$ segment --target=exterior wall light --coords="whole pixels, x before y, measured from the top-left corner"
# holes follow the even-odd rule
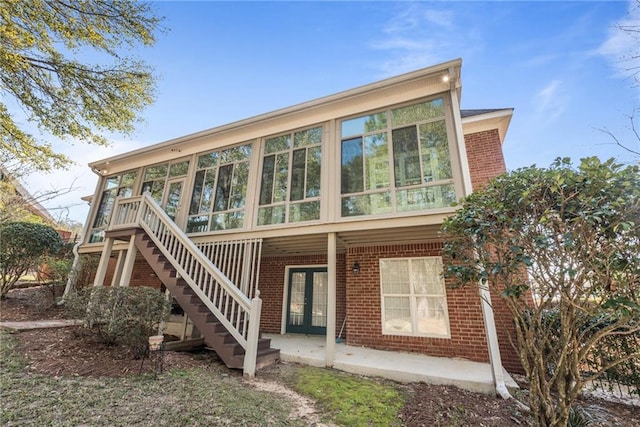
[[[360,266],[358,262],[359,261],[355,261],[353,265],[352,266],[352,272],[354,275],[358,275],[360,272]]]

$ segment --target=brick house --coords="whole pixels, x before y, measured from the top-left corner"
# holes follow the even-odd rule
[[[350,345],[486,362],[519,371],[518,360],[507,339],[510,320],[498,298],[494,298],[493,310],[481,302],[476,286],[450,290],[441,275],[443,268],[441,222],[456,210],[456,202],[505,170],[501,147],[512,116],[512,109],[460,110],[461,63],[459,59],[91,163],[90,167],[99,177],[80,252],[101,254],[94,284],[158,286],[169,290],[206,342],[231,367],[243,368],[247,376],[279,356],[260,333],[326,335],[326,364],[331,367],[336,336]]]

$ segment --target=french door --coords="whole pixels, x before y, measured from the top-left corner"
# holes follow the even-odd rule
[[[326,335],[327,311],[327,298],[328,276],[326,267],[311,267],[307,268],[293,268],[289,270],[288,285],[287,317],[286,332],[322,335]]]

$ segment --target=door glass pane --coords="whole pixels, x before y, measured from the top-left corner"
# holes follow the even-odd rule
[[[290,304],[289,307],[289,325],[299,326],[303,325],[305,290],[305,280],[306,274],[303,272],[293,272],[291,278]]]
[[[166,204],[164,209],[168,216],[173,220],[175,220],[178,208],[180,203],[180,199],[182,186],[182,182],[175,182],[169,184],[169,189],[168,191]]]
[[[312,315],[312,326],[326,327],[327,316],[328,276],[328,272],[313,272],[313,292]]]

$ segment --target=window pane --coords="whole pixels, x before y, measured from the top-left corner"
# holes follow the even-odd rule
[[[219,171],[216,192],[215,200],[213,210],[215,212],[220,211],[227,210],[229,202],[231,185],[231,181],[233,169],[233,164],[229,165],[221,166]]]
[[[244,216],[244,211],[237,211],[233,212],[216,214],[212,215],[210,231],[226,230],[231,229],[242,228],[243,224]]]
[[[375,114],[361,117],[343,121],[342,124],[341,138],[358,135],[387,128],[386,112]]]
[[[303,200],[305,193],[305,173],[306,153],[305,149],[293,151],[292,169],[291,176],[291,189],[290,200],[292,201]]]
[[[263,162],[262,181],[259,204],[261,205],[270,204],[272,200],[273,183],[275,162],[275,155],[271,155],[264,158]]]
[[[407,211],[440,208],[454,206],[457,202],[454,184],[446,184],[446,185],[400,190],[396,191],[396,201],[398,211]]]
[[[342,202],[342,217],[376,214],[388,213],[392,212],[391,195],[389,191],[388,192],[343,197]]]
[[[390,183],[389,174],[387,133],[380,133],[378,134],[370,135],[364,138],[366,162],[366,175],[365,180],[366,190],[388,188]]]
[[[101,202],[94,223],[94,228],[106,226],[114,204],[116,196],[116,189],[111,189],[103,192]]]
[[[110,177],[105,180],[104,190],[105,188],[105,190],[117,187],[119,185],[120,177],[118,176],[113,176],[115,177]]]
[[[447,318],[446,298],[442,297],[433,298],[421,297],[416,299],[416,318],[417,332],[423,334],[435,335],[445,337],[449,336],[449,324]]]
[[[222,163],[228,163],[242,161],[249,159],[251,157],[252,147],[251,145],[245,145],[241,146],[228,149],[222,151],[220,161]]]
[[[392,132],[395,178],[396,187],[421,184],[420,156],[418,143],[417,130],[415,126],[405,128],[397,129]]]
[[[441,258],[422,258],[412,260],[411,267],[411,281],[413,285],[413,290],[414,294],[429,295],[441,295],[445,297],[446,293],[443,276],[443,270]]]
[[[275,173],[274,181],[273,198],[273,202],[286,201],[288,184],[289,153],[282,153],[276,155]]]
[[[384,332],[389,333],[400,333],[407,334],[412,332],[410,301],[410,297],[384,297]]]
[[[444,105],[442,97],[434,100],[410,106],[399,108],[392,110],[392,126],[395,127],[418,122],[444,116]]]
[[[198,169],[206,168],[210,167],[215,166],[217,165],[218,155],[217,151],[216,152],[210,153],[202,155],[198,157]]]
[[[319,144],[322,142],[322,127],[318,127],[294,133],[294,148],[298,148],[303,147],[310,145]]]
[[[186,231],[188,233],[203,232],[208,231],[208,226],[209,216],[196,216],[194,217],[190,217],[188,220]]]
[[[192,215],[198,213],[200,204],[200,199],[202,194],[202,190],[204,178],[205,171],[197,171],[195,177],[194,184],[189,210],[189,215]]]
[[[104,230],[93,230],[91,233],[89,240],[89,243],[95,243],[102,242],[104,239]]]
[[[364,189],[363,174],[363,155],[362,138],[356,138],[354,139],[342,141],[342,157],[341,180],[341,190],[342,194],[346,194],[358,192],[362,192]]]
[[[290,204],[289,222],[297,222],[314,220],[318,220],[320,217],[320,201],[310,201],[312,202],[294,203]]]
[[[202,191],[202,198],[199,211],[201,213],[206,213],[211,211],[211,207],[214,194],[214,188],[216,176],[216,168],[211,169],[202,172],[206,172],[204,183]]]
[[[166,164],[162,164],[164,165],[159,165],[146,168],[144,179],[146,181],[153,179],[160,178],[166,178],[168,165]]]
[[[249,162],[235,163],[232,183],[230,207],[232,209],[243,208],[245,205],[249,171]]]
[[[445,120],[420,125],[420,140],[423,156],[424,182],[448,179],[452,179],[452,174],[448,143]]]
[[[267,139],[265,143],[265,154],[275,153],[276,152],[288,150],[290,147],[290,142],[291,138],[289,134],[273,138]]]
[[[409,275],[409,262],[405,259],[396,259],[392,260],[380,260],[381,284],[383,294],[410,294]]]
[[[122,175],[121,185],[124,186],[133,186],[136,176],[136,172],[131,172],[133,173],[127,173]]]
[[[169,177],[174,177],[186,175],[188,171],[189,165],[189,161],[182,161],[184,162],[176,163],[171,165],[169,171]]]
[[[258,209],[258,225],[280,224],[285,222],[285,206],[275,206],[273,207],[266,207]]]
[[[321,170],[321,147],[310,147],[307,151],[307,170],[306,197],[318,197],[320,194]]]

